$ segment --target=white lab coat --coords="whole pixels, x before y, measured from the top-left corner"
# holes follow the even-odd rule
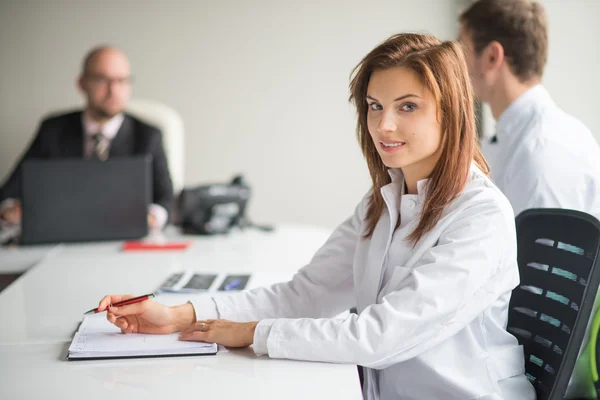
[[[413,247],[406,239],[416,225],[425,200],[427,181],[418,182],[418,195],[401,195],[404,185],[401,170],[391,170],[392,182],[381,189],[387,208],[378,223],[371,239],[362,238],[368,194],[359,205],[353,216],[340,225],[308,265],[301,269],[291,281],[224,297],[197,299],[194,303],[198,319],[221,318],[237,321],[261,320],[255,332],[254,349],[259,354],[266,353],[271,357],[362,365],[366,367],[364,394],[366,399],[428,400],[433,399],[526,400],[535,399],[534,391],[524,374],[524,355],[515,338],[505,330],[510,294],[519,282],[513,212],[507,200],[482,172],[472,166],[468,184],[462,193],[445,210],[438,224]],[[359,313],[340,318],[334,316],[356,305]],[[394,231],[398,216],[402,215],[400,228]]]
[[[529,208],[559,208],[580,210],[600,218],[600,149],[597,142],[587,128],[578,120],[558,108],[542,85],[536,85],[523,94],[506,109],[499,118],[496,127],[497,143],[484,143],[482,149],[490,165],[493,181],[510,201],[516,215]]]

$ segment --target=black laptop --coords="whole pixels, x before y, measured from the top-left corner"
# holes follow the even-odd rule
[[[148,234],[147,216],[152,190],[151,167],[151,155],[122,158],[116,158],[105,161],[74,159],[48,160],[29,160],[23,164],[21,177],[22,225],[21,244],[30,244],[134,239],[143,237]]]

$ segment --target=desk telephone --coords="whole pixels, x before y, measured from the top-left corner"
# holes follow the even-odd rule
[[[179,200],[179,207],[181,218],[181,225],[185,233],[200,234],[205,235],[227,233],[232,227],[253,227],[267,231],[274,229],[268,226],[259,226],[251,223],[246,215],[246,208],[251,192],[250,187],[241,175],[234,178],[229,184],[210,184],[182,190]]]

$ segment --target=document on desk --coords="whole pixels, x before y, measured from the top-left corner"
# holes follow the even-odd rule
[[[108,322],[104,315],[85,316],[69,347],[68,360],[100,359],[117,358],[133,358],[179,356],[204,355],[213,355],[217,353],[217,344],[211,343],[178,341],[178,333],[166,335],[142,334],[122,334],[120,329]]]

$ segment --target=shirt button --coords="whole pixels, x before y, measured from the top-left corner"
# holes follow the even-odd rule
[[[413,200],[409,200],[407,205],[410,210],[413,210],[415,207],[415,202]]]

